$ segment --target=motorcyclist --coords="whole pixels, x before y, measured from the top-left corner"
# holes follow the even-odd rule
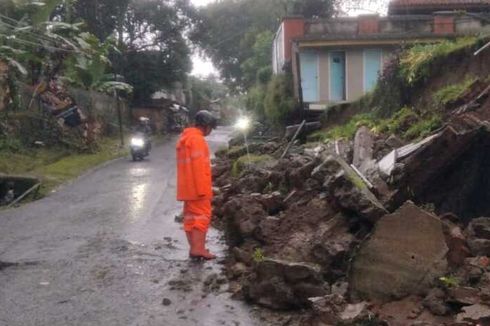
[[[146,117],[141,117],[138,119],[138,123],[135,128],[135,132],[143,135],[148,152],[151,148],[151,139],[152,129],[150,125],[150,119]]]

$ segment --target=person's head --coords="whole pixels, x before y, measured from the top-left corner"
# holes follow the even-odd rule
[[[209,111],[205,110],[200,110],[202,111],[198,111],[195,117],[195,126],[203,131],[203,132],[205,136],[209,135],[212,131],[214,129],[217,127],[217,120]]]
[[[144,117],[140,117],[139,120],[139,124],[142,125],[149,125],[150,120],[148,119],[150,118]]]

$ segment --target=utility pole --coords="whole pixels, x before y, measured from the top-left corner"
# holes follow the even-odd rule
[[[123,133],[122,116],[121,110],[120,99],[118,95],[117,90],[115,90],[114,93],[115,93],[117,110],[119,126],[119,130],[121,147],[124,147],[124,137]]]

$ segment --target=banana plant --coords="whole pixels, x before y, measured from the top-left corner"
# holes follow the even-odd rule
[[[0,60],[2,60],[6,61],[9,65],[9,66],[13,67],[20,73],[25,76],[28,74],[27,70],[19,61],[15,59],[15,56],[21,55],[25,54],[25,52],[8,46],[0,46]]]
[[[79,36],[74,38],[80,51],[72,55],[65,63],[65,79],[71,83],[82,87],[86,89],[109,93],[116,91],[121,91],[125,93],[131,93],[133,88],[129,84],[119,81],[120,77],[113,74],[107,74],[107,69],[112,65],[108,58],[110,51],[118,51],[115,40],[110,38],[101,43],[96,36],[88,33],[81,33]]]

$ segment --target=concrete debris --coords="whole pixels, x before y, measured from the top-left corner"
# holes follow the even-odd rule
[[[249,165],[238,174],[231,173],[237,160],[247,153],[243,148],[235,147],[217,157],[213,174],[218,188],[214,200],[215,226],[226,229],[232,255],[226,263],[228,278],[233,281],[230,290],[235,298],[243,298],[274,310],[305,309],[307,325],[359,324],[365,322],[381,325],[452,325],[458,313],[459,325],[469,324],[486,317],[490,296],[490,218],[478,217],[490,212],[490,204],[486,209],[483,191],[486,170],[479,168],[486,158],[484,136],[487,131],[484,123],[478,117],[465,114],[454,119],[446,126],[420,142],[406,145],[395,135],[374,135],[366,128],[359,129],[353,142],[342,140],[324,144],[292,145],[284,159],[280,157],[288,142],[272,141],[250,146],[251,155],[266,155],[271,158],[267,164]],[[458,186],[467,177],[480,186],[480,195],[476,190]],[[450,174],[459,164],[468,165],[457,175]],[[473,150],[484,155],[477,159]]]
[[[353,165],[357,167],[362,173],[366,173],[370,169],[374,168],[375,164],[374,158],[374,135],[368,127],[362,126],[357,131],[354,140]]]
[[[336,201],[339,206],[349,211],[357,214],[361,217],[371,222],[376,222],[379,218],[387,213],[387,211],[374,195],[371,193],[366,185],[353,169],[342,159],[328,156],[322,164],[313,171],[312,175],[322,174],[325,175],[324,183],[324,187],[329,190],[331,195]]]
[[[343,296],[334,294],[321,297],[310,298],[311,305],[317,322],[329,325],[346,324],[344,323],[352,324],[356,324],[365,320],[373,319],[371,318],[375,316],[368,310],[368,305],[366,302],[362,302],[353,304],[348,304]]]
[[[400,298],[412,294],[423,294],[434,282],[436,278],[445,275],[447,268],[447,263],[445,257],[448,251],[443,232],[441,221],[436,217],[417,207],[412,202],[406,202],[397,212],[385,216],[379,220],[371,237],[364,243],[353,261],[350,281],[352,294],[366,299],[388,301],[394,298]]]
[[[467,228],[467,232],[470,236],[468,242],[470,248],[473,255],[478,256],[490,256],[490,218],[486,217],[481,217],[472,220],[469,224]]]
[[[302,307],[308,305],[308,298],[326,295],[330,291],[327,283],[323,281],[320,272],[320,267],[312,264],[288,262],[279,260],[269,259],[265,259],[256,264],[253,275],[249,280],[246,290],[246,294],[249,299],[263,306],[274,309],[288,309]]]
[[[443,289],[435,288],[430,290],[426,297],[424,299],[422,303],[425,308],[426,308],[435,315],[440,316],[444,316],[449,314],[451,310],[449,306],[445,302],[446,295]]]
[[[475,304],[470,306],[462,308],[462,312],[456,316],[456,321],[460,323],[466,322],[477,323],[481,323],[488,324],[490,321],[490,307],[486,305],[479,304]]]
[[[481,302],[480,293],[479,289],[468,287],[463,287],[459,286],[457,287],[453,287],[448,289],[448,302],[455,303],[463,305],[473,305]]]

